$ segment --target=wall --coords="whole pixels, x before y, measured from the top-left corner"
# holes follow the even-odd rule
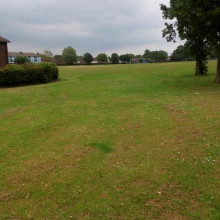
[[[3,67],[7,65],[8,63],[8,54],[7,43],[4,43],[0,42],[0,67]]]

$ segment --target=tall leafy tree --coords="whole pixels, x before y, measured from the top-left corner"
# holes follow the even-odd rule
[[[62,51],[62,58],[64,62],[65,60],[65,63],[69,65],[73,64],[77,61],[77,57],[75,49],[70,46],[66,48]]]
[[[119,57],[117,53],[114,53],[111,55],[111,59],[110,59],[113,64],[118,64],[119,62]]]
[[[217,52],[218,55],[217,72],[215,80],[216,83],[220,83],[220,1],[218,0],[194,0],[190,2],[192,6],[193,7],[197,9],[197,21],[201,31],[200,30],[200,35],[206,39],[207,39],[209,46],[214,47]]]
[[[92,63],[91,62],[93,61],[93,56],[89,53],[85,53],[83,57],[83,61],[88,65]]]
[[[167,41],[175,41],[178,32],[178,34],[181,40],[186,40],[186,44],[187,44],[189,48],[191,53],[194,57],[196,61],[196,70],[195,75],[205,75],[207,72],[207,67],[206,67],[208,51],[208,42],[205,36],[201,34],[202,30],[199,19],[200,15],[197,7],[201,4],[200,0],[170,0],[170,4],[168,8],[165,4],[161,4],[161,9],[163,13],[163,18],[166,19],[174,20],[176,22],[168,24],[166,21],[165,25],[166,27],[163,31],[163,37],[166,37]],[[196,4],[192,4],[193,1]]]

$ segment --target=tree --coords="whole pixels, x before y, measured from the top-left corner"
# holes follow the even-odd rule
[[[201,37],[205,38],[208,42],[209,46],[214,48],[217,52],[218,56],[217,71],[215,81],[216,83],[220,83],[220,18],[220,1],[218,0],[211,0],[213,1],[207,0],[202,0],[198,1],[199,0],[190,2],[192,6],[192,7],[196,8],[197,11],[196,18],[195,18],[197,21],[201,31],[199,33]]]
[[[125,63],[130,63],[130,60],[136,57],[135,56],[134,54],[123,54],[119,56],[119,60]]]
[[[104,53],[100,53],[102,54],[98,54],[97,58],[100,63],[107,63],[108,62],[108,58],[106,54]]]
[[[217,50],[214,48],[210,48],[210,55],[209,53],[210,57],[211,58],[217,58],[218,56]]]
[[[188,57],[189,59],[189,53],[187,48],[186,45],[181,45],[177,47],[178,48],[174,50],[171,56],[170,60],[173,61],[182,61],[187,59]]]
[[[53,57],[53,53],[52,52],[48,50],[44,50],[43,54],[47,56],[48,57]]]
[[[56,55],[55,54],[54,59],[58,59],[62,58],[62,55]]]
[[[117,53],[114,53],[111,55],[111,59],[110,59],[113,64],[118,64],[119,62],[119,57]]]
[[[207,74],[206,62],[208,53],[207,49],[208,43],[206,38],[201,34],[202,30],[199,20],[199,14],[200,12],[196,6],[202,5],[201,1],[195,0],[196,1],[188,0],[170,0],[170,6],[168,7],[165,5],[161,4],[161,9],[163,13],[163,18],[172,20],[175,19],[177,20],[173,23],[169,24],[165,23],[166,28],[163,31],[163,37],[167,37],[166,38],[168,42],[174,41],[177,35],[177,31],[181,40],[186,40],[186,43],[190,50],[190,53],[195,57],[196,63],[196,70],[195,75],[203,75]]]
[[[28,60],[26,56],[17,56],[15,59],[15,63],[18,64],[23,64],[28,62]]]
[[[146,49],[143,56],[145,58],[150,58],[150,53],[151,51],[147,49]]]
[[[166,61],[166,60],[168,56],[168,55],[166,51],[161,50],[159,51],[151,51],[150,54],[149,58],[157,62],[161,62]]]
[[[88,65],[92,63],[91,62],[93,61],[93,56],[89,53],[85,53],[83,57],[83,61]]]
[[[43,62],[54,62],[54,57],[50,57],[44,54],[40,54],[41,60]]]
[[[77,61],[77,57],[75,49],[70,46],[66,48],[62,51],[62,58],[64,62],[65,60],[65,63],[69,65],[73,64]]]

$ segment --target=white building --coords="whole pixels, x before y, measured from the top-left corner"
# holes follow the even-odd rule
[[[15,58],[19,56],[26,56],[29,62],[35,63],[39,63],[41,62],[41,58],[39,54],[40,53],[34,54],[35,53],[19,52],[8,52],[8,59],[10,64],[11,64],[15,63]]]

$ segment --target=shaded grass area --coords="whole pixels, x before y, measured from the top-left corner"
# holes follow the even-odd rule
[[[220,106],[218,101],[220,97],[220,87],[212,83],[215,75],[216,62],[209,62],[209,75],[205,77],[193,77],[194,62],[168,63],[164,64],[60,67],[61,82],[52,84],[0,89],[0,164],[0,189],[0,218],[5,219],[187,219],[219,219],[219,154],[220,132]]]

